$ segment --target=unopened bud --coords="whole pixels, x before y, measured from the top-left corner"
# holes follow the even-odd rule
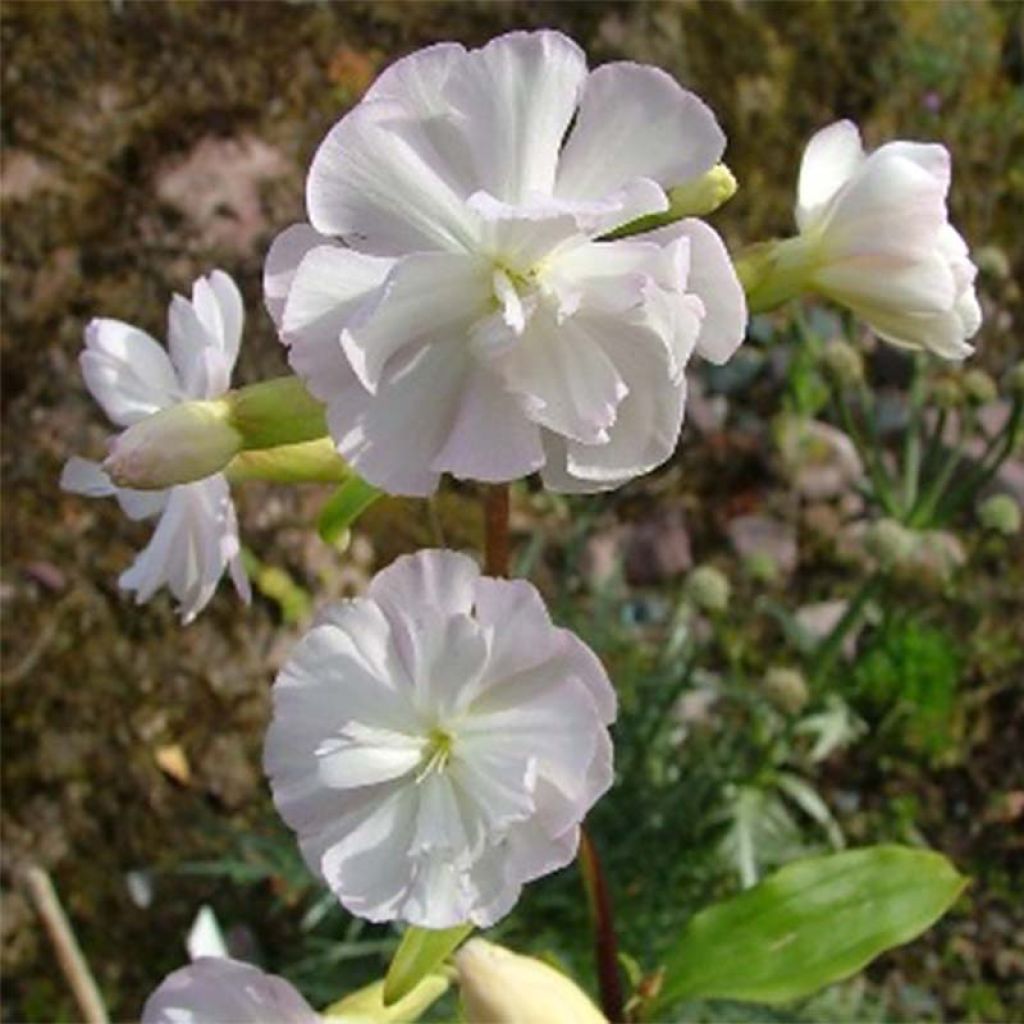
[[[608,1024],[605,1019],[586,995],[567,977],[542,961],[515,953],[476,937],[466,943],[454,957],[466,1020],[491,1024]]]
[[[853,386],[861,384],[864,380],[865,373],[863,356],[855,347],[841,339],[832,339],[825,344],[822,356],[822,362],[826,371],[831,374],[840,385]]]
[[[702,217],[712,213],[735,195],[738,188],[737,181],[728,166],[720,162],[703,175],[685,184],[669,189],[670,213],[673,220],[685,217]]]
[[[114,440],[103,468],[118,487],[142,490],[163,489],[174,485],[202,479],[221,471],[242,447],[242,437],[230,423],[230,404],[224,398],[210,401],[191,401],[172,406],[135,423]]]
[[[709,565],[696,567],[688,576],[685,585],[685,592],[690,601],[700,610],[708,612],[721,612],[727,609],[731,594],[731,588],[728,578],[719,570]]]
[[[1008,537],[1013,536],[1020,532],[1022,525],[1022,513],[1021,506],[1011,496],[1004,494],[990,496],[978,506],[978,517],[981,524],[984,528]]]
[[[959,381],[952,376],[944,375],[933,380],[930,384],[931,401],[939,408],[948,410],[955,409],[963,404],[965,397],[964,391]]]
[[[809,691],[803,674],[796,669],[777,667],[768,670],[763,680],[763,688],[767,697],[779,710],[792,715],[798,714],[805,706],[809,699]]]
[[[898,567],[906,563],[913,556],[917,542],[915,534],[897,520],[890,518],[883,518],[870,525],[865,537],[865,547],[886,568]]]
[[[969,401],[974,404],[981,405],[995,401],[998,396],[996,384],[990,375],[981,369],[972,369],[964,373],[962,380],[963,389]]]

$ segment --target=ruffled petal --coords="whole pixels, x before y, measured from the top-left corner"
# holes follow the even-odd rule
[[[799,175],[796,220],[799,228],[804,231],[819,218],[835,195],[854,174],[865,158],[859,131],[853,122],[844,119],[817,132],[808,143],[803,156]]]
[[[472,610],[475,596],[475,584],[481,573],[474,560],[465,555],[447,550],[425,550],[400,557],[376,575],[368,588],[367,594],[390,616],[415,616],[415,609],[427,609],[449,615],[467,615]]]
[[[491,41],[482,49],[471,51],[448,81],[445,93],[463,119],[463,128],[473,156],[478,187],[501,200],[512,203],[525,203],[533,193],[549,197],[553,191],[561,143],[572,119],[587,72],[585,56],[576,44],[556,31],[512,32]]]
[[[342,237],[350,246],[362,252],[382,256],[398,256],[418,251],[467,251],[473,247],[473,220],[456,181],[452,181],[442,157],[437,154],[421,123],[385,100],[357,106],[330,131],[313,158],[305,192],[311,225],[322,234]]]
[[[419,342],[433,340],[448,341],[466,333],[471,322],[487,314],[491,292],[491,269],[487,262],[469,254],[436,252],[409,255],[396,263],[378,291],[349,321],[342,330],[341,345],[361,383],[369,392],[376,392],[386,365],[396,353]]]
[[[263,285],[265,306],[279,332],[282,330],[285,305],[292,282],[300,264],[308,252],[317,247],[337,244],[305,223],[299,223],[290,226],[277,235],[272,242],[264,263]]]
[[[85,331],[86,350],[79,356],[82,373],[89,390],[114,424],[126,427],[183,399],[182,389],[166,351],[149,334],[118,320],[99,318],[91,321]]]
[[[704,174],[720,160],[725,147],[725,137],[712,112],[698,97],[682,88],[671,76],[656,68],[624,62],[604,65],[591,73],[586,82],[577,119],[565,147],[558,169],[557,196],[573,199],[597,199],[617,191],[636,178],[650,179],[666,189]]]

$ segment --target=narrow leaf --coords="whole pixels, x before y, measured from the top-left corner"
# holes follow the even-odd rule
[[[415,989],[427,976],[437,971],[444,961],[473,930],[472,924],[468,923],[447,929],[439,930],[410,927],[404,934],[390,966],[384,982],[383,1001],[385,1006],[390,1006],[402,999]]]
[[[968,882],[943,856],[930,851],[891,846],[877,846],[801,860],[784,867],[757,886],[696,914],[668,955],[659,1008],[687,998],[719,998],[772,1004],[792,1001],[856,973],[880,953],[917,937],[949,908]]]
[[[318,520],[318,532],[325,541],[332,543],[374,502],[384,493],[353,474],[340,486],[322,508]]]

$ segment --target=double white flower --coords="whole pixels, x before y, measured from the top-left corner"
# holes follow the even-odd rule
[[[744,297],[721,239],[706,225],[693,219],[623,241],[600,241],[602,235],[639,217],[668,209],[666,189],[695,180],[715,166],[724,149],[724,137],[708,107],[659,69],[627,63],[609,64],[589,73],[581,49],[559,32],[502,35],[478,51],[441,43],[400,60],[380,77],[362,102],[331,130],[313,160],[306,189],[310,225],[294,225],[277,238],[268,256],[265,277],[267,304],[291,350],[291,364],[328,408],[330,430],[341,454],[370,482],[392,492],[424,496],[435,489],[441,472],[484,481],[506,481],[540,470],[548,487],[565,492],[610,489],[657,466],[673,453],[683,418],[686,364],[694,350],[717,362],[726,360],[743,338],[746,316]]]
[[[145,331],[114,319],[95,319],[87,326],[80,363],[87,387],[113,423],[127,429],[154,414],[190,400],[214,399],[226,393],[239,349],[244,317],[241,295],[230,277],[219,270],[194,281],[191,301],[176,295],[169,306],[169,353]],[[210,599],[226,568],[241,598],[249,600],[249,585],[241,560],[237,521],[227,481],[220,472],[199,481],[156,491],[139,491],[116,486],[102,465],[75,456],[65,465],[60,484],[64,489],[93,497],[114,496],[130,519],[159,519],[151,541],[119,579],[121,588],[135,592],[138,604],[147,601],[164,584],[178,600],[183,621],[190,622]]]
[[[575,854],[583,815],[612,782],[612,748],[606,725],[615,717],[615,695],[599,660],[573,633],[554,627],[535,588],[526,582],[482,578],[472,559],[449,551],[426,551],[401,558],[373,579],[366,597],[330,606],[298,646],[274,683],[274,716],[267,736],[264,760],[278,810],[297,834],[306,860],[350,912],[374,921],[401,919],[427,928],[443,928],[467,921],[488,927],[512,908],[524,883],[568,864]]]
[[[883,339],[901,346],[932,351],[945,358],[962,359],[974,351],[968,341],[978,330],[982,318],[974,287],[976,272],[964,240],[948,222],[947,199],[951,177],[950,155],[944,146],[900,141],[889,143],[865,156],[857,126],[845,120],[817,132],[806,148],[800,171],[796,217],[801,234],[794,253],[807,272],[806,285],[854,311]]]

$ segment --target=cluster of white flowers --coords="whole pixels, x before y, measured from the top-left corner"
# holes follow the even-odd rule
[[[169,306],[168,351],[143,330],[114,319],[95,319],[87,326],[80,363],[87,387],[113,424],[128,429],[161,412],[185,402],[218,398],[228,390],[241,339],[244,313],[240,292],[227,274],[216,271],[194,282],[191,301],[176,295]],[[188,623],[206,606],[226,568],[242,600],[249,600],[249,585],[241,560],[236,514],[226,479],[221,473],[163,490],[138,490],[117,486],[104,466],[75,456],[65,465],[60,484],[64,489],[93,497],[115,496],[126,515],[133,519],[159,519],[152,540],[118,581],[123,589],[135,592],[137,603],[145,602],[164,584],[178,600],[183,621]]]
[[[722,240],[705,222],[685,217],[649,231],[629,226],[670,209],[671,196],[730,195],[734,181],[720,162],[726,140],[709,108],[658,68],[616,62],[589,72],[581,49],[558,32],[509,33],[476,50],[441,43],[397,61],[326,137],[312,161],[306,193],[309,221],[280,233],[265,259],[265,300],[295,371],[326,409],[329,432],[341,456],[370,483],[395,494],[429,496],[443,475],[501,483],[536,472],[556,492],[613,489],[665,462],[675,451],[684,415],[687,365],[693,354],[724,363],[742,342],[747,320],[746,295]],[[348,910],[372,921],[401,920],[426,928],[493,924],[512,908],[526,882],[566,865],[576,854],[582,819],[611,783],[615,693],[597,657],[574,634],[555,626],[530,583],[482,577],[473,560],[453,552],[427,551],[400,559],[376,576],[364,597],[326,607],[278,675],[264,758],[276,805],[296,834],[306,860]],[[243,329],[242,299],[228,275],[216,270],[170,303],[168,351],[138,328],[107,318],[89,324],[81,364],[87,387],[122,433],[103,465],[73,457],[61,477],[66,490],[116,498],[131,519],[159,518],[152,540],[119,582],[144,602],[166,583],[188,622],[206,605],[225,570],[248,600],[233,503],[222,471],[241,443],[215,401],[228,391]],[[890,342],[962,359],[981,320],[966,243],[948,223],[949,155],[941,146],[894,142],[866,156],[854,125],[840,121],[811,139],[800,172],[796,238],[762,246],[743,274],[749,292],[778,297],[810,289],[846,305]],[[236,960],[207,958],[169,977],[146,1004],[146,1024],[211,1020],[312,1022],[321,1019],[289,985]],[[462,957],[485,975],[508,960],[478,945]],[[572,1020],[600,1019],[586,999],[571,995]],[[492,1007],[490,993],[468,987],[470,1004]],[[559,989],[557,977],[545,977],[537,992]],[[194,453],[190,447],[209,422],[211,433]]]

